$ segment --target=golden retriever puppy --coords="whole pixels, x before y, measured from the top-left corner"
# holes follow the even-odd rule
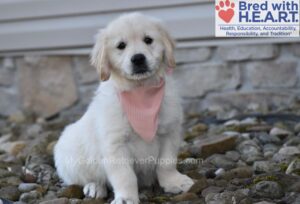
[[[86,112],[79,121],[66,127],[55,147],[54,154],[56,167],[59,175],[66,184],[78,184],[84,186],[85,195],[91,197],[105,197],[107,193],[107,186],[112,187],[114,194],[113,204],[139,204],[138,187],[150,185],[157,179],[161,187],[167,192],[176,193],[188,191],[194,181],[176,170],[176,159],[181,140],[182,110],[171,75],[169,71],[175,67],[175,63],[173,54],[174,44],[170,36],[160,21],[137,13],[124,15],[113,21],[105,28],[99,32],[91,56],[91,62],[98,70],[102,82]]]

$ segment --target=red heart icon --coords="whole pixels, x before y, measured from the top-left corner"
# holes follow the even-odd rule
[[[219,11],[218,16],[219,14],[219,17],[227,23],[229,23],[234,15],[234,10],[230,8],[230,9],[225,10],[227,11],[223,10]]]

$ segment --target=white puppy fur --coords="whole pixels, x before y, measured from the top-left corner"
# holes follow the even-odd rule
[[[91,57],[92,64],[98,69],[102,82],[95,94],[94,98],[87,110],[80,120],[66,127],[54,149],[55,164],[59,175],[66,184],[76,184],[84,186],[84,195],[92,197],[105,197],[107,193],[107,186],[112,186],[115,196],[113,204],[125,203],[130,204],[139,204],[138,185],[151,185],[156,178],[160,185],[166,192],[176,193],[188,191],[194,181],[176,170],[176,159],[181,140],[182,109],[173,82],[172,77],[166,74],[167,68],[175,66],[173,51],[174,45],[172,40],[160,21],[137,13],[133,13],[122,16],[111,23],[104,29],[99,32]],[[165,93],[159,114],[159,123],[157,134],[152,142],[146,142],[133,131],[121,107],[117,93],[118,91],[129,90],[142,85],[153,85],[158,83],[162,77],[165,81]],[[131,57],[137,53],[142,53],[146,58],[148,69],[147,73],[132,74],[132,67]],[[145,37],[152,38],[151,43],[145,41]]]

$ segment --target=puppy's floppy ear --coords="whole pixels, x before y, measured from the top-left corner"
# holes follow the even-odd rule
[[[157,21],[157,25],[158,29],[160,32],[162,36],[163,43],[165,48],[165,58],[166,64],[167,64],[169,68],[175,68],[176,66],[175,58],[174,57],[174,53],[175,43],[171,36],[168,32],[163,24],[159,21]]]
[[[90,59],[91,64],[96,68],[100,76],[100,80],[103,81],[105,81],[109,79],[110,75],[110,71],[111,69],[110,64],[108,60],[106,46],[106,33],[104,29],[102,30],[100,30],[96,36],[96,42],[93,48]]]

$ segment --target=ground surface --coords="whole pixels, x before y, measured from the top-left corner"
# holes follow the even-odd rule
[[[165,194],[158,186],[140,191],[140,199],[142,203],[179,203],[184,204],[192,203],[224,204],[279,203],[281,204],[300,203],[300,124],[299,109],[296,110],[283,110],[272,113],[249,115],[247,111],[243,113],[236,111],[221,113],[205,113],[188,115],[185,125],[184,143],[179,157],[178,169],[197,181],[188,193],[177,195]],[[84,197],[80,186],[62,187],[54,168],[52,155],[53,147],[65,125],[75,120],[74,116],[54,117],[49,120],[38,119],[28,114],[15,114],[7,118],[0,119],[0,197],[12,201],[19,201],[16,203],[41,203],[45,204],[82,203],[106,203],[112,200],[111,191],[108,198],[104,200],[94,200]],[[217,120],[216,118],[230,118],[230,120]]]

